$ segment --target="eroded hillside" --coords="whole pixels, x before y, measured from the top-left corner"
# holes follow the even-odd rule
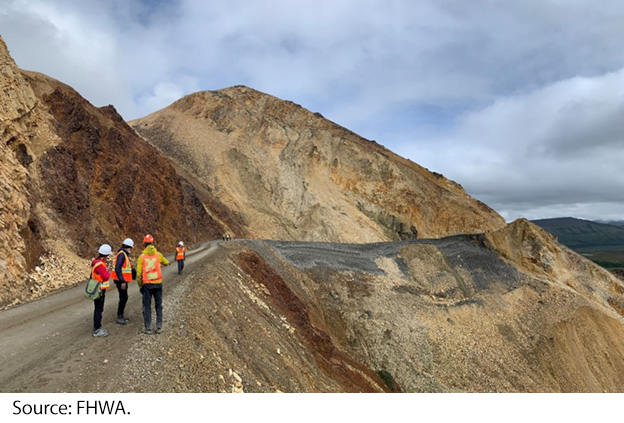
[[[219,257],[206,263],[191,276],[171,331],[162,339],[151,339],[137,346],[138,359],[150,357],[148,370],[132,371],[126,389],[140,390],[144,383],[164,391],[201,392],[372,392],[382,390],[417,392],[621,392],[624,387],[624,329],[621,309],[610,304],[622,302],[623,284],[583,258],[568,263],[570,274],[582,274],[592,269],[591,287],[556,279],[537,258],[551,247],[548,240],[541,240],[542,231],[520,220],[501,232],[485,236],[457,236],[441,239],[369,244],[342,244],[270,241],[249,241],[223,244]],[[491,245],[502,238],[520,249],[531,265],[515,267],[515,259],[503,259]],[[557,260],[568,255],[568,251],[559,251]]]
[[[501,216],[482,203],[468,196],[459,185],[393,153],[376,143],[365,139],[297,105],[245,87],[240,86],[212,92],[199,92],[180,99],[167,108],[130,123],[134,129],[210,190],[238,215],[243,231],[238,236],[250,235],[273,239],[348,242],[372,242],[481,232],[502,228],[505,223]]]

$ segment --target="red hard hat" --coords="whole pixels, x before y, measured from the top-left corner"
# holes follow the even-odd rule
[[[143,242],[144,244],[149,243],[154,243],[154,239],[152,235],[148,234],[144,236]]]

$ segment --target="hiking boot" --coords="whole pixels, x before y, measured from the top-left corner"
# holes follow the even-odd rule
[[[93,332],[93,336],[96,337],[104,337],[108,335],[108,333],[105,329],[101,328],[100,328]]]
[[[163,331],[164,330],[160,327],[159,326],[156,330],[156,331],[157,334],[161,334]]]
[[[126,325],[128,323],[129,319],[121,317],[119,317],[116,319],[116,323],[122,325]]]
[[[151,329],[145,328],[143,331],[144,334],[148,334],[149,335],[153,334],[153,330]]]

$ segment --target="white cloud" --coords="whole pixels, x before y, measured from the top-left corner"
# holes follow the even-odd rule
[[[435,153],[422,158],[425,165],[437,170],[458,181],[471,193],[505,214],[520,216],[520,211],[532,216],[549,210],[584,210],[585,215],[590,215],[589,208],[580,203],[597,203],[594,213],[602,215],[605,203],[624,203],[624,172],[620,171],[624,158],[624,68],[622,70],[591,78],[575,77],[526,94],[500,99],[482,110],[471,111],[460,117],[454,130],[448,137],[431,140],[439,145]]]
[[[184,96],[185,89],[176,84],[168,82],[159,82],[154,88],[153,92],[138,99],[138,102],[141,107],[148,110],[159,110],[169,105]]]

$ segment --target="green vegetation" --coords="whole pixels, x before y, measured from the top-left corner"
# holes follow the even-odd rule
[[[375,373],[377,373],[391,391],[394,391],[394,380],[391,374],[388,372],[384,370],[379,370]]]
[[[558,237],[559,242],[577,251],[587,252],[598,251],[609,251],[624,250],[624,227],[619,225],[600,223],[580,219],[570,218],[556,218],[554,219],[548,219],[534,220],[533,222],[550,233]]]
[[[560,243],[580,253],[597,264],[607,269],[624,268],[624,222],[616,222],[602,223],[572,218],[557,218],[536,220],[532,221],[548,232],[557,237]]]
[[[607,251],[588,253],[584,254],[584,256],[595,262],[597,264],[607,269],[624,268],[624,251],[620,250],[621,251]]]

